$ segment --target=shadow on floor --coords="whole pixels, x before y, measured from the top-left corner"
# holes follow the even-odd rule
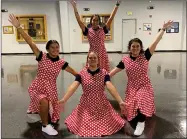
[[[145,133],[141,136],[139,137],[148,138],[184,138],[184,134],[183,136],[180,130],[179,125],[172,123],[162,118],[155,115],[153,117],[146,120],[146,126],[144,132]],[[82,138],[70,133],[67,129],[61,129],[59,130],[57,126],[56,128],[59,133],[59,135],[55,137],[48,136],[41,131],[41,123],[37,122],[38,123],[28,123],[28,129],[21,135],[25,138],[32,139],[36,139],[41,138],[39,139],[50,138],[59,138],[57,139],[66,138]],[[128,137],[122,133],[122,131],[111,136],[105,137],[103,138],[121,138]],[[115,101],[110,101],[113,107],[118,111],[120,110],[119,106],[118,105]],[[137,121],[136,120],[131,123],[131,125],[134,129]],[[127,138],[132,138],[130,137],[129,137]]]

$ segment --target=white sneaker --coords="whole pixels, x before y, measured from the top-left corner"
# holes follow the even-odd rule
[[[47,127],[43,127],[42,125],[42,131],[49,135],[54,135],[52,136],[57,135],[58,135],[58,132],[49,124],[47,125],[45,126]]]
[[[145,122],[138,122],[134,133],[135,136],[139,136],[142,135],[143,132],[145,127]]]

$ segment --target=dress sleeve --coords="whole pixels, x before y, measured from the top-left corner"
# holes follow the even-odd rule
[[[88,34],[88,29],[89,28],[85,27],[85,31],[83,33],[84,36],[87,36]]]
[[[41,50],[38,57],[36,57],[36,61],[39,61],[37,62],[41,61],[41,60],[43,56],[43,52]]]
[[[107,74],[106,73],[104,80],[105,84],[107,81],[110,81],[110,76]]]
[[[123,62],[121,60],[118,65],[116,67],[120,69],[124,69],[125,67]]]
[[[105,34],[107,34],[109,32],[106,26],[106,24],[103,28]]]
[[[69,64],[68,62],[64,62],[66,63],[62,66],[62,70],[65,70],[66,68]]]
[[[78,73],[75,78],[75,81],[79,81],[77,82],[81,83],[81,77]]]
[[[147,48],[144,54],[145,54],[146,59],[149,61],[152,55],[151,54],[149,48]]]

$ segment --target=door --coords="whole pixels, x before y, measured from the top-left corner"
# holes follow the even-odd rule
[[[135,37],[136,33],[136,19],[122,19],[122,52],[128,52],[128,43],[131,39]]]

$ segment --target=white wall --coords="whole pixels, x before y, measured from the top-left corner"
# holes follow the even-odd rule
[[[137,37],[141,38],[144,43],[146,49],[154,39],[159,28],[161,28],[164,22],[171,19],[175,21],[180,22],[180,33],[166,34],[165,35],[160,43],[157,48],[157,50],[182,50],[182,35],[185,34],[181,31],[184,23],[182,19],[183,7],[183,1],[178,0],[176,1],[152,1],[151,5],[155,6],[155,10],[149,10],[145,9],[151,4],[147,1],[122,1],[121,5],[118,11],[114,20],[114,40],[108,43],[106,43],[106,47],[108,51],[122,51],[122,19],[131,18],[137,18],[137,27],[138,29],[143,27],[143,23],[152,23],[152,33],[150,36],[148,33],[141,30],[137,30]],[[68,3],[69,7],[69,12],[67,17],[66,15],[64,20],[69,20],[69,36],[66,36],[66,41],[69,41],[69,49],[67,45],[62,45],[65,47],[64,50],[76,52],[87,52],[89,48],[88,43],[82,43],[81,36],[81,31],[75,18],[71,4]],[[115,4],[115,1],[101,1],[77,1],[77,5],[80,15],[83,14],[100,13],[104,14],[111,13]],[[64,9],[64,4],[68,2],[62,1],[60,4],[60,9]],[[133,11],[133,16],[127,16],[126,13],[128,11]],[[89,12],[82,11],[84,7],[91,8]],[[149,18],[150,13],[154,17]]]
[[[60,31],[61,33],[59,21],[58,15],[59,17],[59,7],[56,2],[50,2],[46,1],[48,2],[2,2],[2,9],[8,9],[8,12],[6,13],[2,13],[2,26],[11,25],[8,20],[8,17],[10,13],[17,14],[45,14],[47,19],[47,23],[48,39],[55,39],[61,43],[61,38]],[[16,37],[15,34],[9,34],[11,35],[3,34],[2,35],[2,53],[28,53],[32,52],[30,48],[27,44],[20,44],[16,41]],[[38,46],[40,49],[45,51],[45,43],[40,44],[42,43],[38,44]]]
[[[128,1],[122,1],[114,20],[114,39],[110,42],[105,42],[107,51],[122,51],[122,19],[137,18],[137,35],[143,42],[146,49],[155,38],[158,30],[158,28],[162,27],[163,23],[169,19],[180,22],[180,26],[179,33],[167,34],[167,32],[159,44],[156,50],[186,50],[186,34],[185,30],[186,24],[186,15],[184,11],[186,11],[186,4],[184,7],[184,2],[180,0],[174,1],[152,1],[151,5],[155,6],[155,10],[147,10],[147,6],[150,5],[149,1],[130,0]],[[70,3],[66,1],[60,1],[57,6],[56,2],[22,2],[16,2],[12,1],[10,2],[2,2],[2,8],[8,9],[8,13],[2,13],[2,25],[11,25],[8,21],[8,17],[9,13],[19,14],[47,14],[48,39],[54,39],[58,40],[61,45],[61,52],[87,52],[89,48],[89,43],[83,43],[81,37],[81,31],[77,22],[74,14],[73,9]],[[77,1],[78,10],[80,14],[87,14],[98,13],[107,14],[111,13],[115,5],[115,1]],[[32,52],[27,44],[19,44],[16,40],[15,34],[9,35],[2,34],[2,53],[28,53]],[[152,31],[150,36],[147,32],[143,31],[143,23],[152,23]],[[45,50],[45,44],[37,44],[41,50]],[[127,16],[126,13],[128,11],[133,11],[133,16]],[[83,8],[90,8],[90,11],[88,12],[83,11]],[[152,18],[148,18],[151,13]],[[141,30],[138,29],[141,28]]]

